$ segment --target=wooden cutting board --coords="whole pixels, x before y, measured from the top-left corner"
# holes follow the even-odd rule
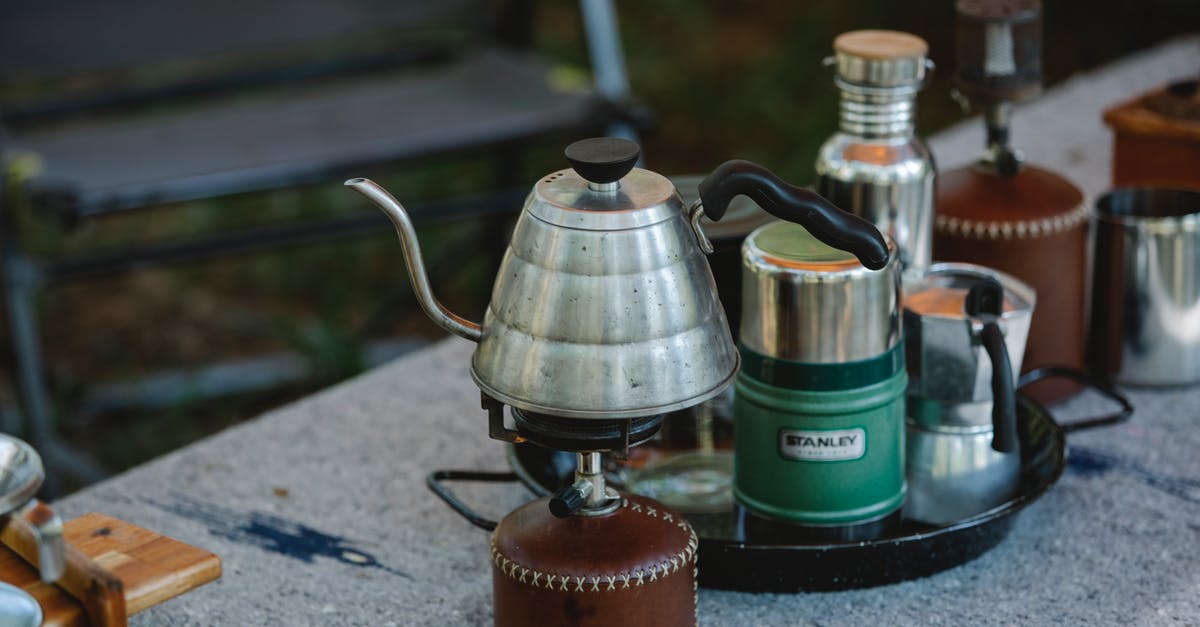
[[[13,549],[0,545],[0,579],[28,592],[42,605],[45,626],[79,626],[91,624],[124,624],[126,617],[219,578],[221,573],[220,560],[215,554],[103,514],[90,513],[64,523],[64,538],[68,544],[67,573],[59,585],[42,583],[36,570]],[[5,529],[0,535],[6,545],[17,548],[23,554],[30,554],[28,542],[11,529]],[[69,595],[60,585],[72,590]]]

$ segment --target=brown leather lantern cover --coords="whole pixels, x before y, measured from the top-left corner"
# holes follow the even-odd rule
[[[935,229],[933,255],[935,260],[974,263],[1006,272],[1035,287],[1037,300],[1023,363],[1023,371],[1050,364],[1083,368],[1085,343],[1085,295],[1087,259],[1088,213],[1081,190],[1051,171],[1024,165],[1013,177],[1001,176],[982,166],[969,166],[940,174],[937,184]],[[1078,392],[1076,383],[1059,380],[1046,380],[1030,386],[1025,391],[1044,403]]]
[[[491,552],[493,564],[494,613],[496,627],[558,626],[641,625],[660,627],[695,625],[697,621],[696,590],[696,568],[697,536],[682,516],[645,497],[624,494],[621,506],[609,515],[554,517],[549,511],[547,497],[531,501],[506,516],[493,532]]]

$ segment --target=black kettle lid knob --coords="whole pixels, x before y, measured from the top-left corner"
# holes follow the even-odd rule
[[[583,178],[591,183],[602,184],[612,183],[621,179],[633,168],[640,156],[640,147],[635,143],[626,139],[610,137],[601,137],[579,140],[569,145],[564,151],[566,158],[574,170]]]

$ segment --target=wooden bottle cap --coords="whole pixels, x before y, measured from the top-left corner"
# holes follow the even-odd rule
[[[921,38],[905,32],[885,30],[861,30],[848,32],[838,36],[834,41],[835,56],[838,78],[847,83],[869,87],[907,87],[923,83],[927,66],[928,44]]]
[[[908,33],[888,30],[859,30],[840,34],[834,41],[834,51],[866,59],[879,60],[904,59],[925,56],[928,52],[928,45],[922,38]]]

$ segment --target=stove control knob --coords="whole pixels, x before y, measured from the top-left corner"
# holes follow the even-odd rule
[[[584,480],[580,480],[559,490],[549,501],[550,512],[556,517],[565,518],[582,509],[586,504],[593,487],[591,483]]]

